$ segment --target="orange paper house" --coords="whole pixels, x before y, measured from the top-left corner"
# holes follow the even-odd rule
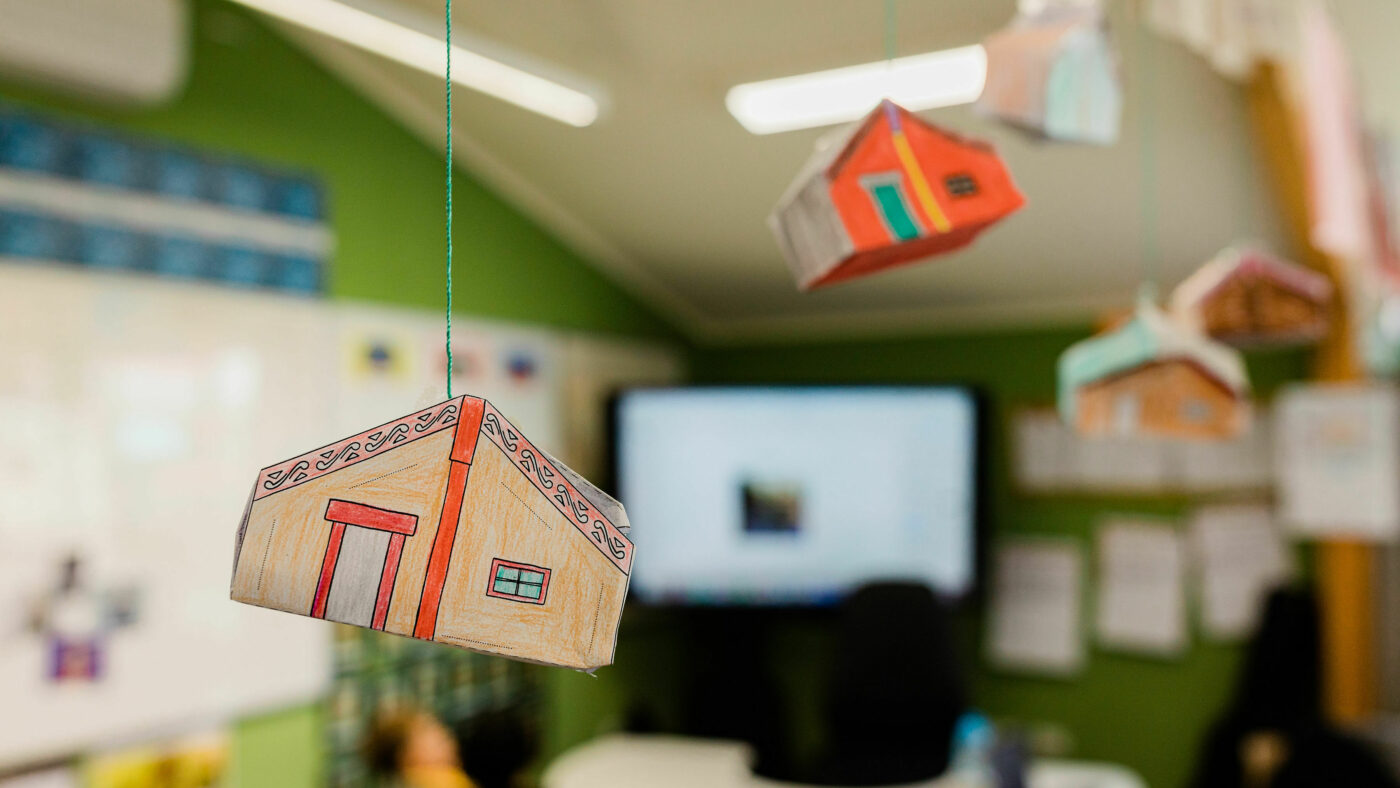
[[[886,100],[850,132],[813,157],[779,203],[768,220],[801,290],[806,290],[915,261],[964,247],[991,225],[1019,209],[1025,202],[1004,164],[991,147],[938,128]]]
[[[589,670],[610,664],[634,555],[626,515],[620,504],[529,442],[487,400],[461,396],[261,470],[238,532],[230,597],[237,601],[534,662]]]
[[[1249,248],[1228,248],[1181,283],[1173,292],[1171,305],[1174,316],[1184,324],[1229,344],[1241,347],[1305,344],[1319,340],[1328,329],[1328,309],[1333,289],[1328,279],[1320,274]]]
[[[1145,437],[1212,440],[1239,436],[1250,425],[1249,384],[1243,360],[1237,351],[1176,323],[1150,303],[1141,303],[1130,321],[1073,345],[1058,360],[1058,406],[1063,420],[1080,434],[1093,437]]]

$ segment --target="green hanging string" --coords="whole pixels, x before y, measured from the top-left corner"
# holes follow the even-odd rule
[[[896,33],[897,29],[896,18],[896,0],[885,0],[885,22],[884,41],[885,59],[890,62],[895,58],[896,46]]]
[[[1137,19],[1138,61],[1141,128],[1140,150],[1142,267],[1144,280],[1140,289],[1140,297],[1155,301],[1157,284],[1162,258],[1159,236],[1157,194],[1157,167],[1156,78],[1152,53],[1153,43],[1144,28],[1144,20]]]
[[[446,195],[445,199],[446,215],[446,325],[445,345],[447,364],[447,380],[446,384],[447,398],[452,400],[453,366],[452,325],[453,293],[453,226],[453,157],[451,61],[452,57],[452,0],[445,0],[446,40],[445,94],[446,112]]]

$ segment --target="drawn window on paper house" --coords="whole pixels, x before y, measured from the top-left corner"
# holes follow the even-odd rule
[[[911,208],[901,183],[901,175],[896,172],[888,172],[862,178],[862,183],[891,234],[899,240],[910,240],[921,236],[922,230]]]
[[[504,560],[498,558],[493,561],[491,577],[493,578],[491,586],[486,595],[509,600],[537,604],[544,604],[551,569]]]
[[[955,198],[975,196],[978,192],[976,181],[970,174],[963,173],[946,176],[944,184],[948,193]]]

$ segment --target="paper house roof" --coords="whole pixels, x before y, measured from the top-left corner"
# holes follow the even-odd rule
[[[591,670],[611,662],[634,552],[623,506],[534,445],[485,399],[458,397],[261,470],[238,531],[230,596],[241,602],[447,644],[526,661]]]
[[[1019,16],[1010,25],[982,42],[987,55],[987,78],[975,110],[1051,140],[1111,145],[1118,138],[1122,107],[1122,96],[1116,59],[1110,43],[1102,12],[1095,7],[1057,7]]]
[[[1176,360],[1187,361],[1236,396],[1242,398],[1248,396],[1249,384],[1243,360],[1237,351],[1177,324],[1153,304],[1140,304],[1133,318],[1117,328],[1075,344],[1063,353],[1058,362],[1058,404],[1061,415],[1067,423],[1074,423],[1077,412],[1076,393],[1085,386],[1125,373],[1149,363]]]
[[[1333,289],[1329,280],[1321,274],[1298,265],[1283,261],[1250,247],[1231,247],[1224,250],[1182,282],[1172,293],[1171,310],[1180,316],[1207,301],[1232,281],[1264,279],[1317,304],[1326,304],[1331,297]]]
[[[886,100],[867,116],[816,151],[776,206],[768,222],[801,289],[806,290],[955,250],[972,242],[985,229],[1025,204],[1002,160],[990,146],[939,128]]]

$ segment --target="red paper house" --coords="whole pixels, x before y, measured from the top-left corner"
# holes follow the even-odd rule
[[[990,146],[940,129],[886,100],[848,134],[831,146],[817,152],[778,204],[768,221],[802,290],[806,290],[963,248],[990,225],[1019,209],[1025,202],[1004,164]]]

